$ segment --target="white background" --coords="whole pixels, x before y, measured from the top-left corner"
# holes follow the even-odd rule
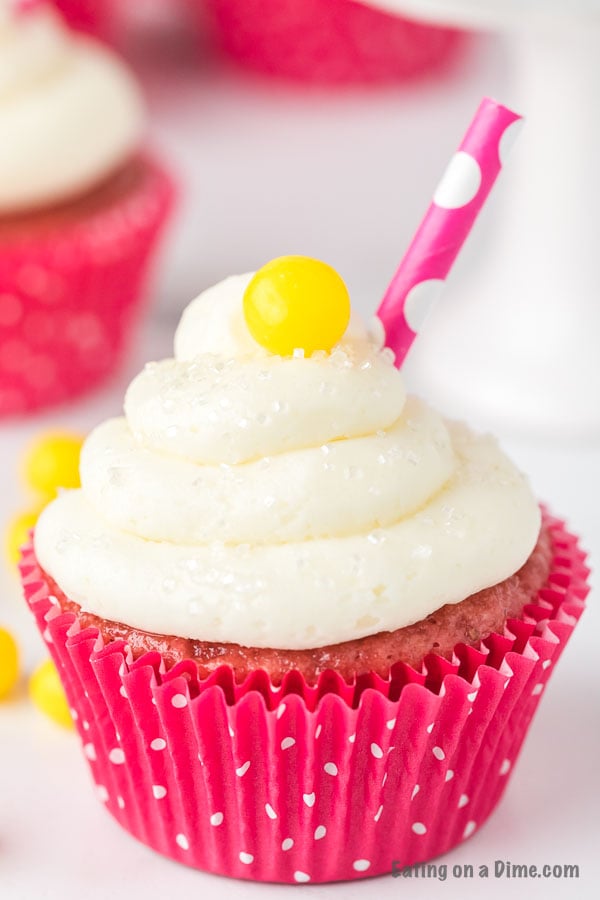
[[[0,424],[0,521],[26,504],[24,489],[17,482],[17,462],[28,437],[48,426],[70,426],[84,432],[109,414],[118,414],[125,385],[145,360],[169,354],[173,329],[183,306],[201,289],[228,274],[249,270],[282,253],[311,253],[330,262],[345,276],[360,311],[372,313],[426,206],[440,174],[484,92],[501,98],[508,71],[501,44],[481,39],[443,78],[376,90],[324,91],[279,85],[219,67],[163,36],[137,62],[151,101],[153,141],[180,176],[181,204],[157,273],[153,310],[125,367],[107,388],[76,405],[16,424]],[[291,888],[229,881],[186,869],[155,855],[121,831],[95,798],[76,737],[41,717],[27,702],[23,685],[19,695],[0,706],[0,900],[61,900],[175,896],[283,898]],[[352,884],[307,888],[312,897],[474,897],[546,897],[595,896],[600,883],[599,840],[600,697],[597,656],[599,616],[593,593],[591,603],[550,683],[504,798],[492,818],[472,839],[442,860],[449,864],[493,865],[495,859],[528,864],[579,864],[579,882],[490,880],[404,881],[383,877]],[[535,491],[578,532],[594,560],[600,559],[600,447],[570,443],[566,434],[554,442],[503,431],[503,443],[521,467],[531,475]],[[5,564],[0,573],[0,620],[18,633],[27,671],[43,654],[42,648],[22,604],[16,579]],[[473,240],[458,264],[446,300],[460,287],[460,272],[477,263]],[[493,197],[480,225],[480,241],[495,207]],[[460,397],[448,412],[460,412]]]

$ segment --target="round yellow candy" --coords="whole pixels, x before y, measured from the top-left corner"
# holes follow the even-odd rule
[[[32,675],[29,682],[29,693],[32,700],[38,709],[54,721],[63,726],[69,728],[73,728],[73,723],[66,697],[55,666],[52,660],[49,659],[39,665]]]
[[[249,331],[258,343],[273,354],[290,355],[298,348],[308,356],[317,350],[329,351],[343,336],[350,318],[350,299],[345,283],[333,268],[318,260],[301,256],[285,256],[273,260],[256,272],[245,291],[243,301],[244,314]]]
[[[8,525],[6,533],[6,549],[8,558],[11,563],[16,565],[19,561],[20,557],[20,549],[28,540],[30,531],[35,525],[41,509],[37,508],[20,513],[11,519]]]
[[[5,628],[0,628],[0,699],[6,697],[13,689],[18,679],[19,671],[19,654],[16,642],[10,633]]]
[[[35,439],[26,451],[23,462],[23,473],[26,484],[35,491],[49,499],[55,496],[59,487],[76,488],[80,486],[79,469],[79,460],[81,447],[83,440],[80,436],[69,432],[50,432]]]

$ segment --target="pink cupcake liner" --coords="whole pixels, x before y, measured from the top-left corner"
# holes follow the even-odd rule
[[[348,0],[187,0],[201,30],[212,27],[215,39],[223,51],[248,67],[264,72],[306,81],[329,83],[364,83],[403,79],[420,73],[441,63],[457,44],[458,32],[405,20]]]
[[[553,535],[555,557],[548,582],[520,619],[511,619],[504,634],[492,634],[479,649],[458,646],[452,662],[430,656],[422,673],[398,664],[388,680],[370,675],[350,685],[334,673],[326,673],[312,686],[296,672],[288,675],[277,689],[263,670],[252,674],[240,685],[226,666],[200,681],[193,661],[184,661],[167,672],[159,654],[153,652],[133,661],[123,640],[104,645],[96,628],[80,629],[74,614],[61,612],[30,547],[25,550],[21,566],[25,595],[60,673],[100,800],[127,831],[165,856],[206,871],[251,880],[294,883],[345,880],[386,873],[441,855],[476,832],[496,805],[505,788],[546,682],[583,610],[588,588],[584,554],[559,520],[544,517]]]
[[[70,26],[77,30],[105,39],[110,39],[113,35],[113,25],[114,13],[113,0],[52,0],[53,4],[62,14]]]
[[[148,265],[172,205],[174,190],[170,178],[155,162],[143,157],[144,179],[124,196],[99,210],[41,232],[22,229],[7,236],[0,233],[0,417],[24,413],[74,397],[97,385],[112,372],[122,356],[141,301]]]

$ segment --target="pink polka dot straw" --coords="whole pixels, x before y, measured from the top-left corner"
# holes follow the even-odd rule
[[[387,346],[394,350],[396,367],[400,367],[433,303],[442,289],[446,277],[497,177],[522,122],[522,117],[491,99],[484,97],[457,151],[452,158],[434,194],[433,200],[387,290],[377,313],[384,326]]]

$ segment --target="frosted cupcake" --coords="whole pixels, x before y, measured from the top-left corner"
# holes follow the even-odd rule
[[[21,4],[0,0],[0,132],[0,415],[18,413],[71,397],[99,382],[113,369],[123,350],[141,295],[148,263],[172,202],[172,185],[160,166],[141,151],[145,118],[142,98],[132,76],[115,56],[99,44],[68,31],[57,13],[47,4]]]
[[[527,483],[493,440],[446,421],[406,390],[389,354],[349,309],[347,293],[337,273],[317,261],[289,258],[275,261],[256,274],[231,278],[199,296],[185,312],[175,338],[175,359],[150,364],[132,383],[125,398],[125,418],[109,420],[89,435],[81,459],[82,490],[66,492],[43,512],[22,567],[27,598],[60,669],[101,798],[125,828],[160,852],[203,869],[245,878],[290,882],[339,880],[388,872],[393,858],[408,866],[440,854],[473,833],[495,807],[548,675],[582,610],[587,589],[583,555],[561,523],[542,513]]]

